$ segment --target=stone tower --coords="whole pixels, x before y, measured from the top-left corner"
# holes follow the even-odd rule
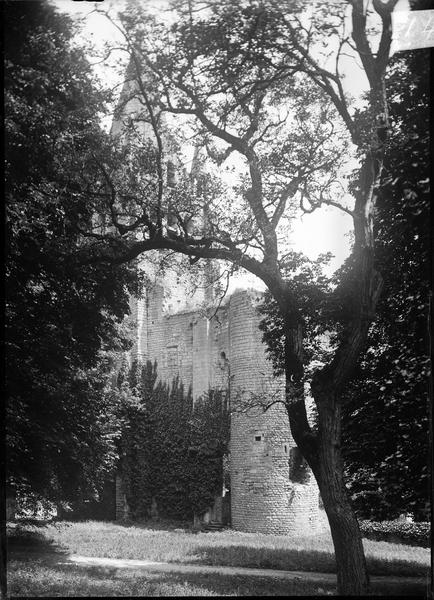
[[[231,502],[232,526],[238,530],[280,534],[296,534],[316,530],[320,523],[317,485],[310,471],[305,465],[291,436],[286,410],[282,403],[276,402],[265,413],[262,406],[244,413],[234,412],[231,417]],[[231,402],[235,402],[238,395],[247,396],[247,401],[257,399],[262,403],[271,403],[284,397],[284,381],[273,376],[271,365],[266,356],[258,326],[259,319],[256,307],[261,298],[258,294],[243,291],[233,295],[230,300],[230,337],[229,358],[231,373]]]
[[[318,488],[312,474],[304,463],[291,435],[286,411],[282,403],[275,402],[284,398],[284,382],[273,376],[271,363],[267,360],[260,333],[257,306],[261,299],[261,293],[245,289],[236,291],[216,310],[206,312],[197,307],[212,303],[212,286],[195,292],[194,296],[186,297],[185,286],[172,275],[157,279],[146,291],[143,298],[132,301],[132,311],[137,323],[134,354],[141,360],[157,361],[159,379],[170,383],[177,374],[186,386],[192,385],[194,399],[211,388],[224,388],[228,390],[231,412],[230,455],[231,485],[231,511],[232,527],[236,530],[289,535],[317,530],[321,525]],[[123,128],[118,122],[113,125],[114,134],[119,134]],[[260,405],[275,403],[265,413]],[[197,176],[197,164],[193,163],[192,176]],[[126,508],[119,501],[119,515]],[[251,407],[247,410],[240,409],[247,404]],[[142,134],[147,135],[150,131],[145,128]],[[208,274],[212,266],[207,264]],[[123,108],[128,111],[128,102]]]

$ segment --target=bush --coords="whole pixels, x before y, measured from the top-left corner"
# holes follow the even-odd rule
[[[379,541],[384,541],[425,547],[430,547],[430,523],[426,522],[415,523],[402,521],[386,521],[378,522],[366,521],[360,521],[360,527],[363,537]]]

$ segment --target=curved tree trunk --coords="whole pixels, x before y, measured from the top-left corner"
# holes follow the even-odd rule
[[[328,519],[334,546],[337,569],[337,590],[339,595],[366,595],[369,591],[369,580],[360,529],[345,487],[341,449],[341,398],[326,381],[323,386],[316,380],[313,390],[314,398],[318,411],[318,431],[313,431],[309,425],[304,398],[302,348],[302,330],[300,326],[294,326],[292,319],[287,319],[285,328],[286,352],[285,362],[286,380],[286,406],[293,438],[312,470],[317,482]]]
[[[339,594],[348,595],[366,595],[369,591],[369,580],[360,529],[348,496],[344,480],[340,441],[341,433],[341,409],[339,399],[332,396],[327,398],[323,396],[318,404],[319,435],[318,444],[319,463],[316,475],[324,507],[329,523],[334,545],[337,569],[337,588]]]
[[[366,595],[369,591],[369,580],[360,529],[346,490],[343,473],[343,465],[340,445],[341,413],[339,400],[333,396],[322,395],[321,399],[315,398],[318,408],[319,431],[316,435],[306,429],[304,398],[291,399],[286,403],[292,433],[295,441],[312,470],[318,484],[325,511],[327,515],[334,546],[337,570],[337,590],[339,595]]]

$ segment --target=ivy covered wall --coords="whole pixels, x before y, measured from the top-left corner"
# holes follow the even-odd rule
[[[119,374],[118,383],[123,401],[122,419],[123,423],[120,447],[122,483],[129,509],[129,516],[133,519],[148,518],[157,514],[163,517],[182,519],[192,519],[194,515],[203,513],[213,502],[215,496],[221,493],[223,487],[224,465],[227,461],[229,441],[229,419],[226,394],[219,390],[211,390],[193,403],[191,389],[186,390],[178,379],[174,379],[171,386],[157,381],[157,366],[148,361],[145,365],[134,364],[129,370],[125,365]]]

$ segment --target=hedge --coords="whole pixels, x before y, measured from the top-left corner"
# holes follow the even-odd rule
[[[359,522],[362,536],[368,539],[372,539],[378,541],[385,541],[402,544],[426,547],[430,547],[430,523],[426,522],[417,522],[417,523],[402,521],[387,521],[377,522],[364,520]]]

